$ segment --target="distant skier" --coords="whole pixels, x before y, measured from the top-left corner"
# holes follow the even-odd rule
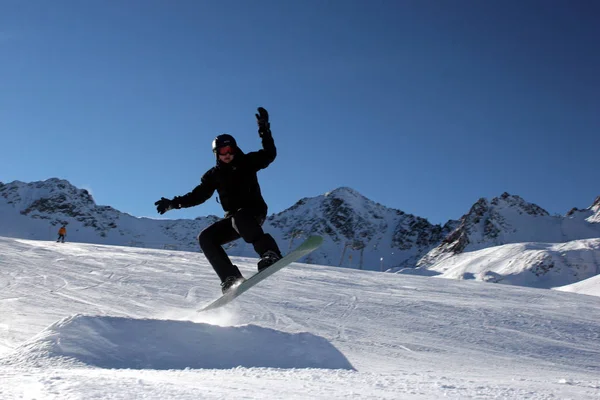
[[[62,225],[60,229],[58,231],[58,237],[57,242],[61,242],[64,243],[65,241],[66,233],[66,229],[65,225]]]
[[[234,138],[228,134],[220,134],[212,141],[212,149],[216,157],[216,165],[210,169],[202,176],[200,184],[190,192],[182,196],[177,196],[170,200],[163,197],[155,203],[158,213],[163,214],[169,210],[196,206],[208,200],[216,190],[225,214],[224,218],[216,222],[202,231],[198,237],[200,247],[222,282],[221,287],[224,295],[232,286],[241,283],[244,279],[238,267],[231,262],[222,245],[241,238],[247,243],[251,243],[259,257],[258,272],[278,261],[282,256],[277,244],[273,237],[263,231],[262,225],[267,215],[267,205],[262,196],[257,176],[258,171],[267,167],[276,157],[276,148],[271,133],[268,112],[260,106],[256,115],[259,135],[262,140],[263,149],[245,154],[238,146]]]

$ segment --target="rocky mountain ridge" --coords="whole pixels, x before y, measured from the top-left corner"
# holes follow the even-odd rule
[[[563,243],[574,240],[594,238],[600,237],[600,226],[597,222],[600,214],[597,203],[598,199],[592,206],[585,210],[572,210],[565,216],[551,216],[546,210],[515,195],[504,193],[490,201],[484,198],[479,199],[471,208],[468,213],[462,216],[456,228],[435,248],[419,261],[418,266],[425,267],[435,264],[454,255],[469,251],[473,251],[506,244],[535,242],[550,243]]]
[[[314,234],[324,235],[324,246],[304,261],[344,267],[377,270],[385,270],[427,265],[462,252],[508,243],[535,241],[561,242],[592,237],[600,237],[600,197],[587,210],[573,210],[565,217],[550,216],[544,209],[517,196],[506,193],[491,200],[479,199],[459,221],[450,220],[444,225],[431,224],[423,218],[373,202],[351,188],[341,187],[323,195],[302,199],[284,211],[269,216],[263,227],[276,238],[285,253],[304,237]],[[200,251],[196,239],[198,232],[219,218],[215,216],[200,217],[193,220],[159,220],[135,217],[118,211],[111,207],[96,205],[91,195],[84,189],[78,189],[65,180],[53,178],[40,182],[25,183],[17,181],[0,185],[0,235],[32,239],[52,240],[59,224],[67,224],[68,240],[93,243],[179,249],[190,251]],[[228,253],[235,256],[257,257],[251,246],[240,240],[226,246]]]

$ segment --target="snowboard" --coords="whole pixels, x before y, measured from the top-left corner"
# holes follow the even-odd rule
[[[237,286],[231,289],[225,294],[215,300],[206,306],[198,310],[198,312],[206,311],[220,307],[230,302],[257,284],[291,263],[296,261],[315,250],[322,244],[323,240],[322,236],[311,236],[294,250],[276,262],[272,265],[261,271],[256,273]]]

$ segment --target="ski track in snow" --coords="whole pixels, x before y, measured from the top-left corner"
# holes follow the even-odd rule
[[[218,279],[201,254],[79,244],[66,244],[0,238],[0,399],[112,399],[285,398],[436,399],[440,398],[515,399],[600,399],[600,305],[596,297],[556,291],[477,282],[359,271],[295,263],[264,281],[224,308],[204,313],[194,311],[219,295]],[[254,272],[256,259],[235,259],[245,275]]]

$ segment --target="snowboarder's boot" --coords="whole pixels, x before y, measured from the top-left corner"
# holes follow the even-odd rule
[[[222,293],[223,294],[225,294],[234,287],[239,285],[240,284],[246,280],[241,276],[229,276],[221,283]]]
[[[260,272],[273,264],[282,258],[281,254],[272,250],[268,250],[262,255],[260,260],[258,263],[258,271]]]

